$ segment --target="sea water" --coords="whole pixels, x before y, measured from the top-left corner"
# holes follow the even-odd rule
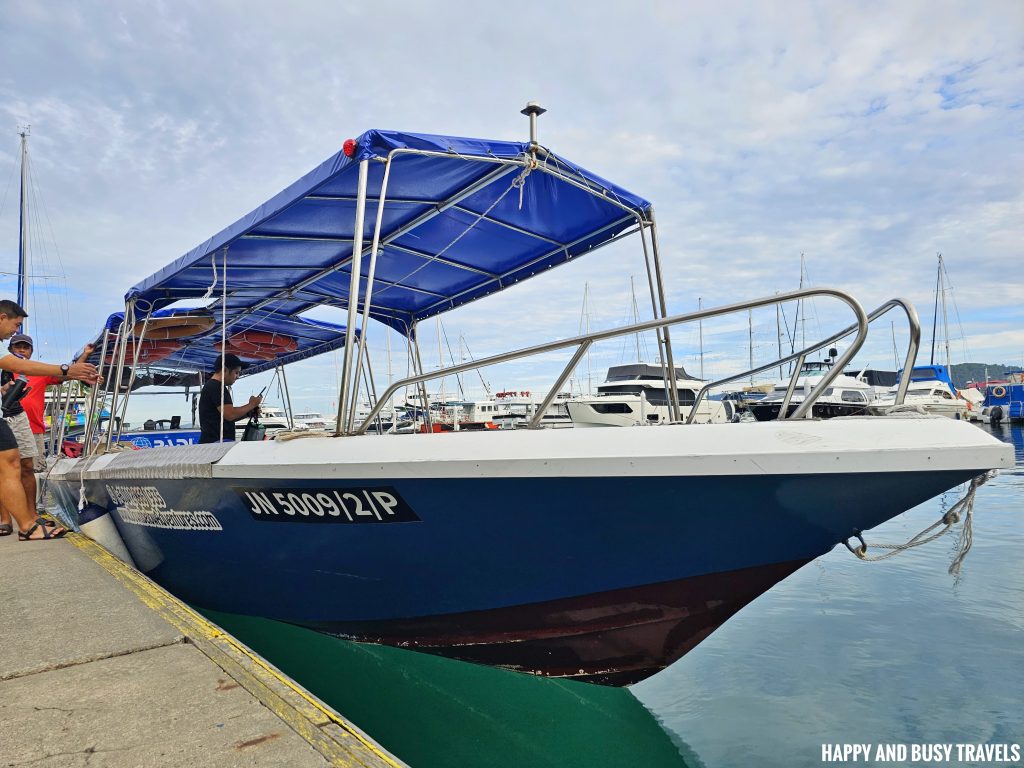
[[[393,648],[352,643],[277,622],[212,613],[207,614],[342,713],[396,755],[416,768],[512,766],[707,766],[818,766],[857,763],[875,765],[1008,765],[997,760],[999,745],[1024,745],[1024,435],[1020,427],[1003,427],[992,434],[1015,445],[1017,464],[977,490],[973,548],[956,578],[946,573],[957,547],[956,533],[881,562],[863,563],[841,546],[807,566],[749,605],[687,656],[652,678],[625,690],[538,678]],[[962,488],[924,504],[865,535],[867,542],[901,543],[933,523],[962,495]]]

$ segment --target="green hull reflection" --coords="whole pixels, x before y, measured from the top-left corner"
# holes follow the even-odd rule
[[[417,768],[468,766],[475,768],[567,766],[627,766],[697,768],[699,761],[685,761],[678,746],[643,705],[627,690],[561,680],[540,678],[391,647],[354,643],[275,621],[202,610],[207,617],[241,640],[348,718],[399,758]]]

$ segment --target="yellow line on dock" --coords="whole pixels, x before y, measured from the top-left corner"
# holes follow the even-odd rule
[[[141,601],[174,626],[199,649],[335,765],[351,768],[405,768],[405,764],[387,752],[359,729],[239,641],[176,598],[144,575],[114,556],[101,546],[83,534],[69,533],[66,538],[138,596]]]

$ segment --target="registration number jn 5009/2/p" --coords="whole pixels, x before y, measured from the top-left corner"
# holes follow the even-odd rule
[[[300,488],[254,488],[234,487],[234,491],[243,502],[254,519],[268,521],[318,523],[367,524],[420,521],[418,517],[395,489],[388,487]]]

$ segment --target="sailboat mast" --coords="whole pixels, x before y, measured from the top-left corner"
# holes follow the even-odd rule
[[[777,339],[778,345],[778,354],[780,361],[783,357],[782,344],[781,316],[780,314],[780,305],[776,304]],[[783,367],[781,364],[779,370],[780,379],[784,377]]]
[[[803,299],[798,304],[798,314],[800,314],[801,328],[801,344],[802,348],[806,348],[806,308],[803,304]],[[804,289],[805,267],[805,254],[801,253],[799,290]],[[799,311],[802,309],[802,313]]]
[[[634,276],[630,275],[631,289],[631,299],[634,325],[639,323],[638,310],[635,288]],[[639,333],[634,334],[636,347],[637,363],[641,362],[640,337]]]
[[[940,267],[937,273],[934,304],[933,311],[933,324],[930,362],[931,366],[935,364],[935,348],[938,310],[941,275],[941,254],[937,254],[940,261]]]
[[[752,314],[752,310],[748,310],[748,338],[749,360],[749,366],[751,370],[754,368],[753,357],[753,335]],[[750,382],[752,386],[754,382],[754,378],[752,373]]]
[[[943,259],[940,253],[938,256],[939,267],[939,273],[942,290],[941,299],[942,303],[944,334],[945,358],[945,363],[948,368],[951,364],[950,345],[948,323],[948,318],[946,300],[946,295],[947,287],[945,278],[946,278]]]
[[[19,224],[19,251],[17,297],[17,302],[22,308],[26,308],[26,286],[28,247],[28,220],[27,211],[28,161],[27,140],[31,127],[27,125],[22,127],[18,132],[21,139],[20,209]],[[22,325],[23,330],[27,329],[27,317]]]
[[[700,376],[701,380],[704,380],[704,357],[703,338],[702,319],[698,322],[699,334],[699,343],[700,365]],[[702,310],[702,298],[698,296],[698,311]]]

